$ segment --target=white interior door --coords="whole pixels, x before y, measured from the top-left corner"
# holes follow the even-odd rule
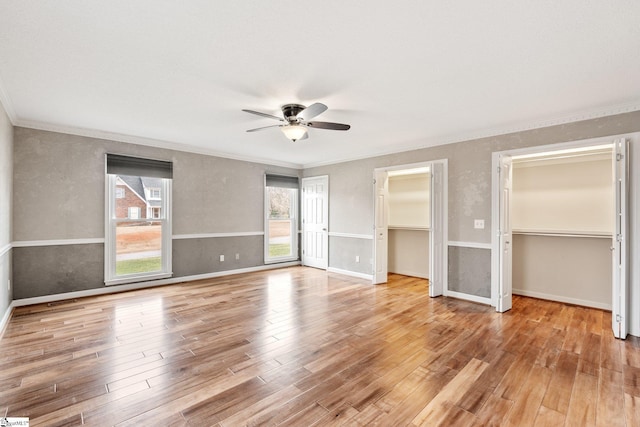
[[[326,270],[328,266],[328,176],[302,178],[302,265],[324,269]]]
[[[628,176],[628,142],[625,138],[614,141],[613,169],[614,173],[615,215],[615,233],[612,240],[613,283],[612,306],[612,328],[615,337],[625,339],[628,332],[628,278],[627,261],[628,253],[627,200]]]
[[[386,283],[388,274],[388,175],[387,171],[375,171],[375,182],[374,186],[375,196],[375,220],[374,253],[375,259],[374,284]]]
[[[512,306],[512,238],[511,213],[512,177],[512,160],[510,156],[506,155],[501,155],[499,161],[499,167],[498,171],[500,184],[499,203],[499,228],[498,232],[499,246],[498,299],[496,309],[499,312],[504,312],[510,310]]]
[[[431,199],[430,209],[431,227],[430,233],[429,282],[429,295],[433,297],[441,295],[446,288],[446,284],[448,272],[448,258],[447,253],[448,247],[447,224],[447,217],[446,213],[447,205],[445,187],[446,183],[444,165],[438,162],[431,163],[430,195]]]

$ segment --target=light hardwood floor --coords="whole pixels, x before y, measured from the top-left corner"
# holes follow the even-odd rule
[[[31,425],[188,425],[192,426],[287,425],[454,425],[640,426],[640,339],[614,340],[610,330],[610,312],[514,296],[512,311],[500,315],[490,307],[449,298],[428,298],[427,281],[393,274],[386,285],[373,286],[362,280],[308,268],[298,267],[82,299],[49,306],[45,304],[17,308],[0,342],[0,415],[30,417]]]

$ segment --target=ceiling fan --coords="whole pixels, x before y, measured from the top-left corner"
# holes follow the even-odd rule
[[[307,127],[322,129],[337,130],[345,131],[350,129],[350,125],[346,124],[328,122],[310,121],[313,118],[326,111],[328,107],[321,103],[314,103],[307,107],[299,104],[287,104],[282,107],[283,118],[273,115],[252,110],[244,109],[242,111],[252,114],[277,120],[281,122],[281,124],[266,126],[247,130],[247,132],[253,132],[275,127],[280,127],[286,137],[293,141],[302,140],[308,138]]]

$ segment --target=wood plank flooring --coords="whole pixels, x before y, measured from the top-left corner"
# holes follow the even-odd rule
[[[165,425],[214,426],[266,425],[310,426],[489,425],[512,426],[640,426],[640,339],[615,340],[610,332],[611,318],[609,312],[514,296],[512,311],[500,315],[490,307],[445,297],[429,298],[427,281],[393,274],[388,284],[373,286],[365,281],[301,266],[64,302],[16,308],[0,343],[0,416],[29,417],[32,426],[116,425],[129,426]]]

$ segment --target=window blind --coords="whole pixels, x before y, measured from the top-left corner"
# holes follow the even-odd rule
[[[107,172],[109,174],[148,177],[172,179],[173,171],[173,162],[133,157],[114,154],[106,154]]]
[[[271,187],[290,188],[299,189],[299,177],[278,175],[266,174],[265,179],[265,187]]]

